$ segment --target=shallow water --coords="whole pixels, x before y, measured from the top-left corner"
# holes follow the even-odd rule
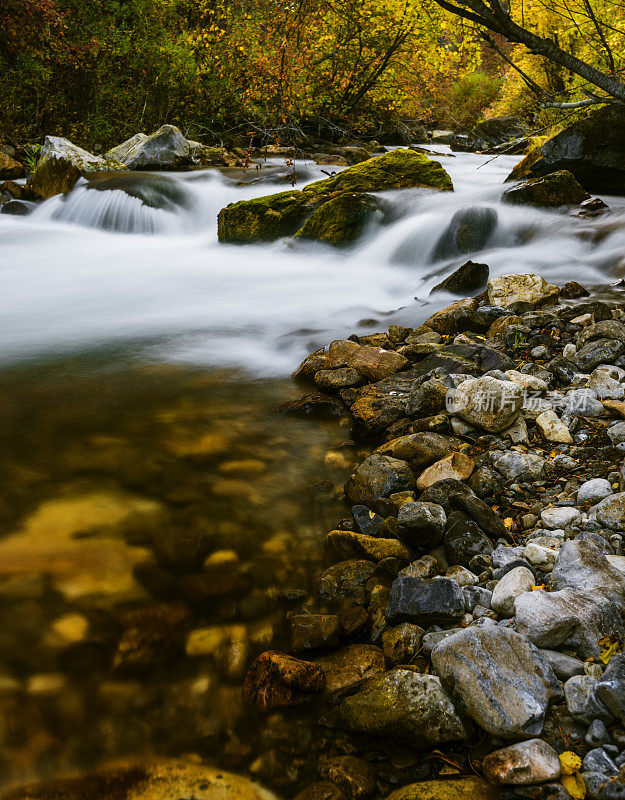
[[[255,652],[281,644],[284,613],[305,598],[322,557],[322,538],[346,512],[338,493],[357,454],[344,423],[301,421],[279,415],[277,407],[298,392],[286,376],[304,354],[335,337],[374,330],[395,321],[414,326],[451,298],[427,299],[431,287],[468,257],[490,264],[492,274],[531,270],[559,283],[574,279],[589,285],[605,284],[619,273],[625,249],[625,214],[616,200],[607,200],[616,211],[596,221],[580,220],[562,213],[502,206],[502,182],[518,158],[451,154],[441,146],[441,157],[457,188],[453,194],[413,190],[385,194],[385,209],[356,246],[345,252],[288,240],[265,246],[226,247],[217,243],[215,217],[226,203],[287,188],[290,169],[275,161],[258,174],[215,170],[120,179],[103,186],[80,185],[65,199],[53,197],[28,218],[0,217],[0,521],[0,780],[6,782],[88,766],[108,757],[149,752],[197,752],[239,769],[249,764],[262,743],[240,704],[240,685],[246,660]],[[481,251],[436,262],[432,256],[455,211],[475,206],[494,210],[498,223]],[[165,615],[155,626],[164,632],[184,601],[191,613],[172,630],[206,628],[202,654],[185,653],[183,637],[160,640],[153,661],[142,659],[140,641],[120,656],[119,641],[135,629],[137,609]],[[299,163],[297,187],[323,176],[318,166]]]

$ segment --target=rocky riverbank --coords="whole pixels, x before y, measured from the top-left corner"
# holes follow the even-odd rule
[[[625,501],[623,463],[625,444],[625,328],[622,304],[588,299],[586,289],[572,282],[560,289],[533,275],[515,275],[492,280],[482,295],[453,303],[414,330],[393,325],[388,331],[335,342],[307,357],[294,376],[322,390],[304,395],[289,411],[350,411],[355,438],[369,454],[355,469],[344,489],[352,513],[325,537],[327,567],[317,578],[315,594],[288,616],[289,652],[267,651],[248,670],[244,688],[246,702],[261,713],[315,703],[327,754],[317,759],[319,779],[298,795],[298,800],[383,797],[402,798],[613,798],[625,796],[625,656],[621,654],[625,608]]]

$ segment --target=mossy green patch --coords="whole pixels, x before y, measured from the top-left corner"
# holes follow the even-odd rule
[[[231,204],[220,211],[218,217],[218,236],[220,241],[240,244],[263,241],[267,242],[295,234],[309,215],[322,201],[297,190],[293,190]]]
[[[297,238],[311,239],[337,246],[344,246],[352,243],[359,237],[372,214],[378,207],[376,200],[369,195],[356,193],[344,193],[324,203],[306,220],[304,224],[296,234]]]

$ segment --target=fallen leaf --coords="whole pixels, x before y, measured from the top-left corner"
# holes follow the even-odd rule
[[[572,800],[583,800],[586,796],[586,786],[584,780],[578,771],[571,775],[563,775],[561,779],[561,783],[568,792]]]
[[[582,760],[578,755],[571,751],[566,751],[559,755],[563,775],[573,775],[573,773],[581,768],[582,764]]]

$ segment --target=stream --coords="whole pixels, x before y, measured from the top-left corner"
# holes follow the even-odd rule
[[[596,219],[501,204],[502,184],[519,157],[452,154],[447,147],[433,146],[455,184],[454,194],[408,189],[384,194],[384,215],[374,219],[356,247],[343,251],[291,239],[265,246],[228,246],[217,243],[215,216],[226,203],[288,189],[292,168],[272,159],[259,170],[204,170],[186,173],[144,173],[80,183],[68,196],[51,198],[24,219],[0,215],[0,521],[0,783],[5,784],[92,766],[107,758],[154,753],[169,755],[196,752],[226,768],[245,770],[262,744],[240,700],[240,684],[251,655],[281,644],[284,613],[305,599],[322,559],[322,538],[347,512],[339,496],[346,476],[361,455],[343,421],[308,421],[281,415],[277,408],[300,393],[287,376],[306,354],[336,338],[379,330],[393,323],[415,326],[455,298],[429,290],[468,258],[489,264],[491,276],[531,271],[558,285],[572,279],[599,291],[625,274],[625,200],[604,197],[612,211]],[[484,208],[495,222],[481,249],[469,254],[436,255],[454,214],[465,208]],[[295,162],[296,188],[324,177],[321,166]],[[140,637],[149,630],[159,646],[146,654]],[[189,641],[186,630],[202,631]]]

